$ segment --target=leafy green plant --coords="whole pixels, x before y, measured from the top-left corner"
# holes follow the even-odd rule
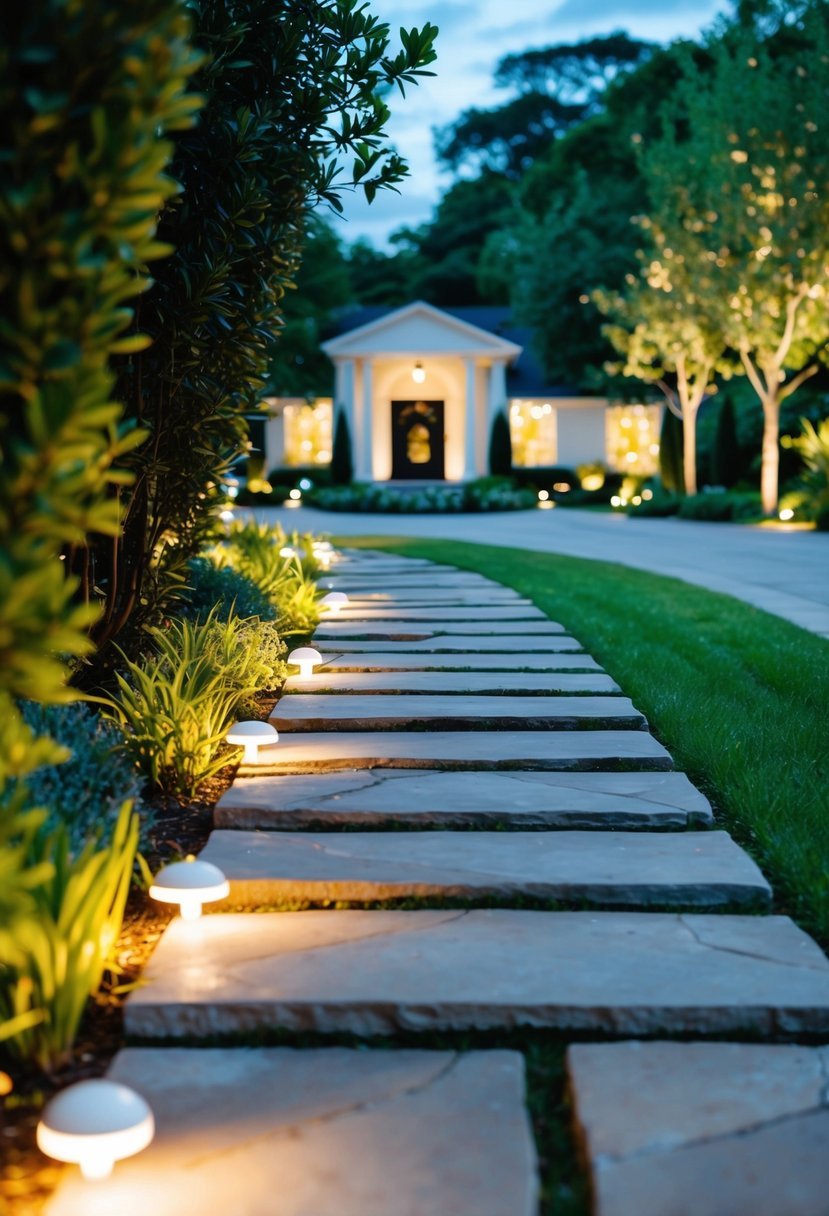
[[[762,515],[761,499],[758,493],[721,492],[713,491],[685,497],[680,504],[678,513],[681,518],[702,521],[739,522],[743,520],[760,519]]]
[[[116,726],[84,704],[48,706],[26,701],[22,707],[23,719],[38,735],[47,735],[67,750],[67,758],[60,763],[43,765],[27,776],[25,784],[29,804],[44,808],[47,831],[65,824],[70,849],[77,853],[89,840],[99,838],[118,817],[124,801],[129,800],[136,806],[143,782],[134,763],[124,747],[122,734]],[[19,782],[11,782],[3,795],[3,801],[19,788]],[[141,807],[142,828],[149,828],[148,811]]]
[[[228,728],[243,707],[249,710],[258,691],[275,686],[284,671],[281,661],[283,649],[272,622],[246,621],[234,616],[223,622],[212,612],[202,624],[178,619],[166,628],[150,629],[153,651],[139,661],[126,660],[124,674],[117,674],[117,692],[109,702],[109,712],[122,727],[126,749],[151,786],[182,801],[197,796],[201,787],[229,761],[221,746]]]
[[[802,434],[796,437],[784,436],[781,442],[786,447],[797,451],[806,467],[796,486],[785,498],[785,505],[794,508],[801,517],[815,521],[818,530],[829,531],[829,416],[815,426],[806,418],[801,419]]]
[[[13,950],[5,950],[0,968],[0,1036],[11,1054],[50,1070],[65,1062],[70,1053],[88,998],[99,990],[106,970],[117,974],[115,947],[123,919],[138,842],[139,821],[129,802],[124,803],[105,841],[91,840],[74,854],[65,823],[50,831],[43,827],[23,839],[24,871],[38,879],[30,886],[28,911],[17,922]]]
[[[276,610],[276,621],[280,634],[310,633],[320,617],[316,604],[320,593],[313,576],[319,571],[319,565],[313,554],[313,536],[294,533],[289,539],[281,528],[274,528],[250,520],[233,522],[223,541],[208,551],[207,555],[218,567],[229,567],[255,583]],[[282,556],[282,549],[292,548],[298,556]]]
[[[244,618],[255,616],[264,621],[273,620],[276,614],[276,610],[267,595],[251,578],[229,566],[219,567],[205,557],[197,557],[188,562],[188,582],[182,600],[178,607],[178,614],[192,620],[204,620],[212,611],[216,619],[226,620],[232,615]]]

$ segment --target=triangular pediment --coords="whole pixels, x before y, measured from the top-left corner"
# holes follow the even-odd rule
[[[512,361],[521,354],[522,347],[495,334],[464,321],[422,301],[417,301],[340,335],[322,344],[323,351],[331,358],[338,358],[405,355],[426,356],[432,355],[495,356]]]

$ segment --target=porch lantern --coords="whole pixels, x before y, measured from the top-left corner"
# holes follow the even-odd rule
[[[314,666],[322,662],[322,655],[313,647],[301,647],[290,652],[287,661],[298,666],[300,679],[312,679]]]
[[[348,596],[342,592],[331,591],[320,600],[320,605],[335,615],[344,607],[349,603]]]
[[[411,376],[414,383],[421,384],[426,380],[426,373],[420,361],[417,361],[412,369]]]
[[[257,720],[250,720],[234,724],[226,734],[226,740],[230,745],[244,748],[243,763],[247,764],[256,763],[259,748],[278,742],[278,731],[270,723]]]
[[[155,1130],[153,1114],[147,1102],[133,1090],[119,1083],[105,1079],[83,1080],[68,1087],[56,1095],[46,1106],[37,1128],[37,1145],[43,1153],[56,1160],[78,1164],[84,1177],[90,1180],[100,1180],[109,1177],[115,1161],[137,1154],[151,1143]]]
[[[223,872],[216,866],[191,856],[182,862],[171,863],[160,870],[149,890],[150,896],[159,902],[178,904],[181,917],[185,920],[195,920],[200,918],[203,904],[223,899],[229,895],[229,884]]]

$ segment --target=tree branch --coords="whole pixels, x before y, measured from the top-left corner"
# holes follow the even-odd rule
[[[819,369],[817,364],[812,364],[803,369],[789,381],[781,387],[779,394],[780,401],[784,400],[794,393],[798,387],[808,379],[817,373]]]

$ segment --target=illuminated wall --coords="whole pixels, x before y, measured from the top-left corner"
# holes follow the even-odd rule
[[[637,475],[650,476],[658,471],[661,406],[646,404],[609,406],[606,411],[606,464],[613,469]]]
[[[288,466],[299,466],[330,463],[332,450],[333,404],[331,399],[319,399],[312,405],[296,402],[284,405],[284,464]]]

